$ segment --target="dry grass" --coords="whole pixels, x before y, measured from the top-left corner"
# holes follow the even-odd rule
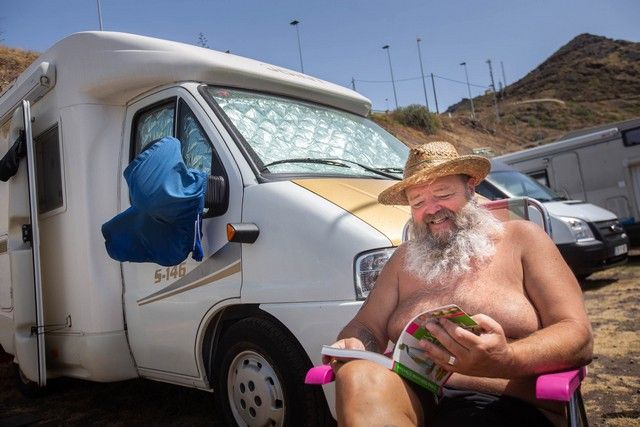
[[[37,58],[39,54],[35,52],[25,51],[0,45],[0,93],[25,69]]]
[[[635,250],[627,265],[595,274],[583,282],[585,300],[594,331],[594,360],[590,366],[589,375],[582,386],[590,423],[594,426],[640,426],[640,335],[638,335],[640,314],[640,250]]]

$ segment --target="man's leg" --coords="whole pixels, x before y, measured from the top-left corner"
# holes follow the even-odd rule
[[[336,374],[336,405],[338,424],[345,427],[358,426],[424,426],[424,417],[422,403],[415,392],[395,373],[375,363],[364,360],[353,360],[341,366]]]

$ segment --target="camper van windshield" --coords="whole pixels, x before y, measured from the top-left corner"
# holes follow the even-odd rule
[[[261,173],[278,174],[299,174],[359,176],[400,179],[409,148],[369,119],[335,109],[282,97],[217,87],[206,87],[208,92],[246,142]]]
[[[564,200],[565,198],[560,196],[549,188],[542,185],[528,176],[518,171],[500,171],[491,173],[486,179],[505,193],[510,197],[530,197],[542,202],[546,202],[556,200]]]

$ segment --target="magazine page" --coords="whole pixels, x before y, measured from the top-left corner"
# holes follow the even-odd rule
[[[393,370],[405,378],[414,382],[437,394],[451,374],[437,365],[427,357],[424,351],[419,345],[419,341],[423,339],[439,344],[437,340],[427,331],[424,325],[429,321],[438,318],[444,317],[474,332],[477,325],[465,312],[455,305],[449,305],[427,311],[414,318],[406,325],[397,342],[393,355],[394,365]]]

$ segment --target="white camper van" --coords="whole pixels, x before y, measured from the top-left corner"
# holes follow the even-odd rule
[[[14,359],[24,386],[45,386],[48,379],[65,376],[104,382],[140,377],[214,391],[219,406],[214,418],[241,425],[323,425],[332,410],[334,389],[303,385],[304,372],[320,360],[320,345],[333,342],[340,328],[354,316],[386,261],[401,240],[409,209],[377,204],[377,195],[400,176],[409,148],[366,118],[371,102],[351,90],[277,66],[185,44],[114,32],[86,32],[68,36],[40,56],[0,97],[1,154],[24,143],[28,151],[14,175],[0,186],[0,344]],[[148,143],[166,135],[180,139],[186,164],[214,177],[207,195],[207,212],[202,221],[204,259],[199,263],[190,258],[169,268],[153,263],[116,262],[108,256],[100,226],[130,206],[129,190],[122,172]]]
[[[630,238],[632,245],[640,245],[640,118],[574,132],[553,143],[497,157],[516,169],[533,177],[568,198],[583,200],[610,210],[617,215]]]
[[[614,213],[595,205],[578,200],[568,200],[532,178],[518,171],[500,160],[502,156],[491,159],[491,171],[485,180],[477,186],[476,191],[483,196],[491,200],[518,197],[529,197],[541,202],[549,213],[551,236],[566,262],[579,279],[594,273],[627,262],[629,240],[618,219]]]

